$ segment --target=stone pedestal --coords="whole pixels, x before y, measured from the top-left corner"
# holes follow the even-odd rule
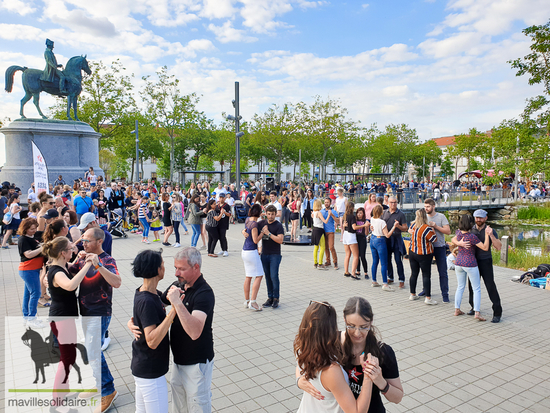
[[[0,130],[5,135],[6,161],[0,172],[0,182],[7,181],[12,182],[21,188],[24,200],[31,184],[34,180],[32,158],[32,140],[41,151],[48,168],[49,182],[53,183],[57,178],[61,174],[66,183],[72,187],[73,181],[79,177],[83,178],[86,170],[92,166],[96,175],[104,175],[99,166],[99,139],[101,135],[93,130],[89,125],[83,122],[44,119],[18,119]]]

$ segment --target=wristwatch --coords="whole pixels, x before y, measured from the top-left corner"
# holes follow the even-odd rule
[[[102,265],[101,261],[98,261],[98,265],[94,266],[95,271],[96,270],[101,267],[103,267],[103,263]]]

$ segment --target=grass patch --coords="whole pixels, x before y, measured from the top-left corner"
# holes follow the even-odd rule
[[[518,219],[523,220],[550,220],[550,206],[537,206],[531,205],[526,208],[520,208],[518,211]]]
[[[493,265],[525,271],[526,271],[530,268],[536,267],[543,263],[550,263],[550,253],[534,254],[526,250],[510,249],[508,253],[508,262],[506,266],[500,262],[500,251],[492,250]]]

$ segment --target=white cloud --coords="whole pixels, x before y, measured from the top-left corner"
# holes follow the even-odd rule
[[[389,86],[382,89],[382,92],[384,96],[393,97],[400,97],[408,95],[410,92],[409,86],[405,85],[397,85],[395,86]]]
[[[234,6],[235,0],[204,0],[204,5],[199,16],[211,19],[216,19],[229,18],[235,15],[237,11]]]
[[[217,26],[213,24],[208,24],[208,29],[213,32],[216,36],[217,40],[222,43],[237,42],[243,42],[247,43],[254,42],[259,39],[256,37],[247,36],[245,31],[234,28],[231,21],[227,21],[221,26]]]
[[[19,24],[12,24],[0,23],[0,38],[8,40],[28,40],[33,41],[43,36],[41,29],[32,26]]]
[[[287,0],[241,0],[243,7],[241,10],[241,15],[244,20],[243,26],[250,28],[254,33],[267,33],[279,28],[287,28],[292,26],[287,25],[286,23],[274,20],[278,16],[285,14],[293,10],[292,5]]]
[[[6,10],[11,13],[16,13],[23,16],[27,15],[36,11],[36,9],[33,5],[33,1],[29,0],[25,1],[19,0],[2,0],[0,3],[0,10]]]

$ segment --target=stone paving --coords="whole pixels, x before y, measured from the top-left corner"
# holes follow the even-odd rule
[[[232,225],[228,233],[229,257],[209,258],[204,251],[203,273],[216,294],[214,326],[216,356],[213,383],[213,412],[293,412],[297,410],[302,393],[295,385],[294,372],[293,341],[303,313],[310,299],[328,300],[339,312],[339,326],[343,328],[342,309],[348,298],[357,294],[367,298],[374,308],[375,322],[384,340],[396,351],[405,396],[399,405],[385,403],[388,412],[550,412],[550,292],[510,282],[510,278],[520,272],[496,268],[496,280],[504,309],[502,322],[498,324],[476,322],[469,316],[453,317],[453,304],[442,304],[436,267],[432,266],[433,297],[440,303],[436,306],[427,306],[421,300],[410,303],[408,289],[389,293],[372,287],[367,280],[357,281],[343,277],[344,246],[337,242],[340,270],[319,271],[313,268],[311,246],[283,246],[283,258],[280,269],[281,301],[279,308],[255,312],[242,308],[244,272],[240,253],[243,241],[241,234],[242,225]],[[125,325],[131,314],[134,292],[141,283],[130,274],[130,263],[137,252],[145,248],[158,248],[157,242],[147,246],[141,243],[139,235],[130,235],[129,239],[114,239],[113,253],[124,283],[114,294],[113,316],[110,329],[112,342],[105,354],[120,395],[111,411],[134,412],[134,385],[130,367],[132,337]],[[17,272],[19,258],[15,247],[0,252],[2,290],[0,304],[3,315],[19,316],[24,285]],[[166,278],[158,288],[162,289],[172,282],[174,274],[172,258],[178,250],[165,247],[164,257],[167,265]],[[490,318],[492,306],[482,286],[482,314]],[[456,285],[455,273],[451,270],[449,278],[452,301]],[[263,281],[258,300],[261,304],[266,298],[266,287]],[[1,372],[5,371],[4,348],[0,344]],[[0,406],[4,406],[4,374],[2,374]],[[190,245],[190,236],[182,236],[182,246]],[[41,308],[38,315],[47,317],[47,309]],[[408,288],[409,264],[405,261]],[[469,310],[464,296],[462,310]],[[5,333],[3,324],[0,338],[3,342]],[[371,262],[370,250],[366,258]]]

